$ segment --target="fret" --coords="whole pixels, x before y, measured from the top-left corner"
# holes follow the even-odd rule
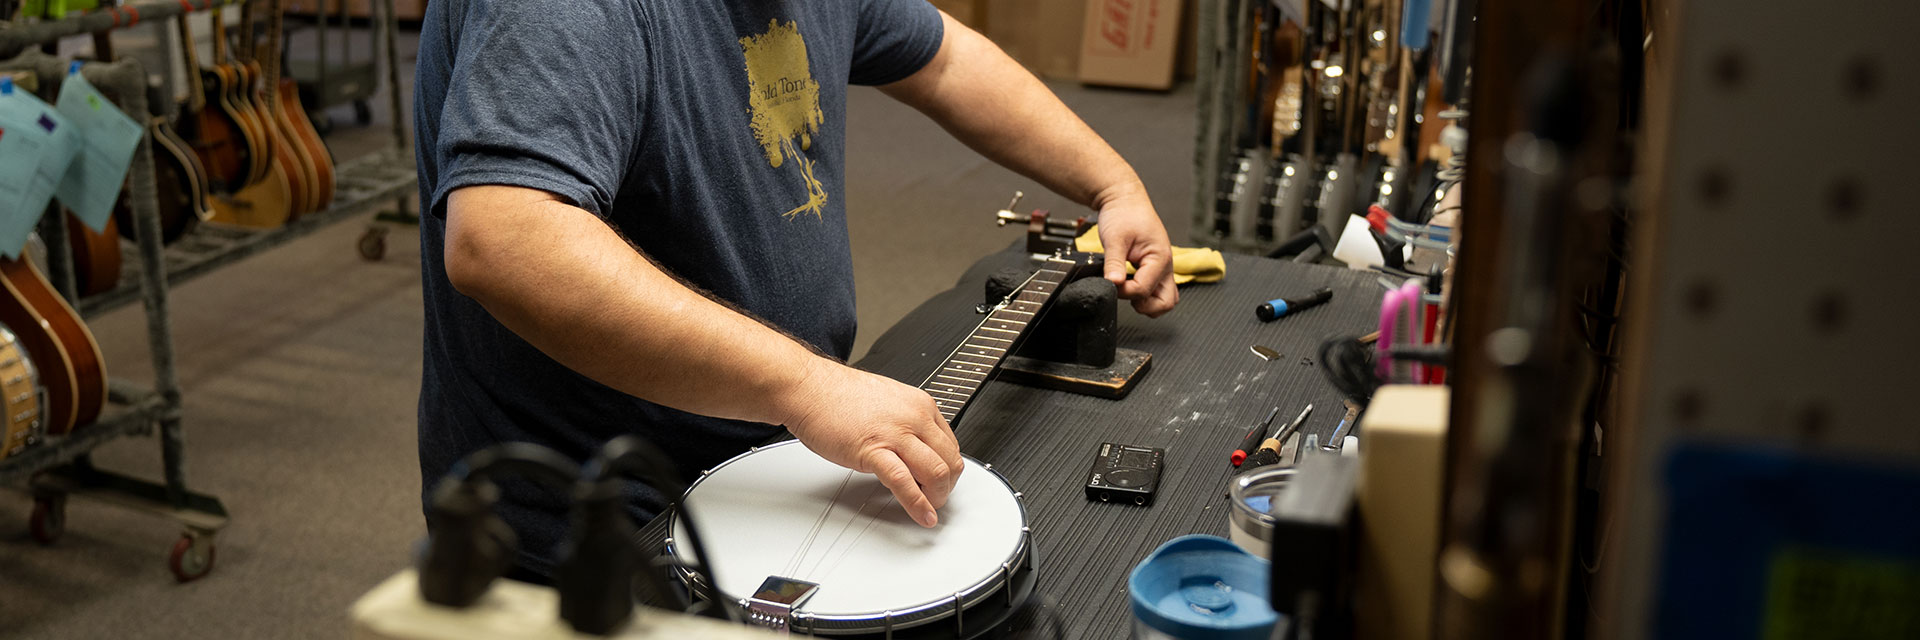
[[[944,394],[948,396],[955,396],[952,398],[943,398],[939,396],[934,396],[935,400],[948,400],[949,402],[964,403],[970,398],[970,394],[962,394],[949,392],[936,389],[922,389],[929,394]]]
[[[994,371],[1030,323],[1066,280],[1073,262],[1050,259],[1020,288],[999,305],[989,310],[979,326],[960,345],[939,369],[928,377],[921,387],[935,402],[942,416],[950,421],[955,419]]]
[[[963,395],[970,394],[973,390],[972,386],[957,385],[949,383],[935,381],[930,383],[924,388],[930,391],[938,391]],[[937,388],[933,385],[938,385],[945,388]]]

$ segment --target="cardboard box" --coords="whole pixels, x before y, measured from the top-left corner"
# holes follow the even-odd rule
[[[1090,0],[987,0],[986,27],[982,32],[1037,76],[1050,79],[1074,79],[1079,76],[1081,43],[1085,8]]]
[[[1088,84],[1165,90],[1173,86],[1182,38],[1182,19],[1186,11],[1182,0],[1087,0],[1084,15],[1084,32],[1079,64],[1079,79]]]
[[[986,0],[928,0],[935,6],[960,22],[976,30],[985,29],[986,17]]]

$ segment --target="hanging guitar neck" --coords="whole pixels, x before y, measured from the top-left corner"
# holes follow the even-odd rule
[[[1061,253],[1042,261],[1039,269],[1009,296],[988,310],[982,322],[920,387],[935,399],[938,409],[952,426],[971,400],[1042,312],[1060,287],[1067,282],[1080,263]]]

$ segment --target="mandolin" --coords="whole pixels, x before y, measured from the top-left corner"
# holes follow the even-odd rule
[[[251,181],[230,196],[216,196],[211,204],[214,213],[207,221],[248,228],[269,229],[284,226],[292,217],[295,200],[290,181],[283,164],[273,161],[273,145],[263,121],[257,119],[247,100],[241,99],[238,93],[254,94],[242,68],[232,64],[216,64],[215,71],[231,79],[233,92],[223,97],[235,105],[244,128],[259,132],[255,139],[264,143],[254,157],[264,166],[260,179]],[[227,58],[224,28],[217,8],[214,13],[216,59]]]
[[[316,210],[317,195],[314,188],[317,180],[309,160],[291,137],[292,126],[278,106],[277,95],[279,68],[269,68],[264,71],[259,56],[259,44],[255,38],[255,24],[254,3],[250,2],[243,5],[242,31],[246,44],[241,64],[246,80],[248,98],[261,118],[267,133],[266,139],[272,148],[269,155],[286,175],[292,195],[293,208],[289,213],[289,220],[297,219],[299,214]]]
[[[77,294],[82,297],[96,295],[110,291],[117,285],[122,271],[122,256],[119,245],[120,232],[117,227],[118,210],[125,206],[126,190],[122,189],[120,200],[115,205],[116,215],[108,217],[102,231],[96,232],[81,222],[78,216],[67,211],[65,215],[72,257]]]
[[[70,211],[63,210],[68,232],[68,241],[72,254],[77,294],[84,297],[112,290],[117,284],[121,275],[122,258],[114,219],[110,215],[101,231],[95,231],[84,224]],[[115,57],[108,32],[93,33],[96,60],[111,62]],[[123,189],[115,208],[124,207],[125,193]]]
[[[98,345],[78,315],[54,289],[26,255],[13,259],[0,258],[0,287],[4,287],[6,296],[0,298],[0,322],[11,330],[36,367],[42,384],[46,390],[45,427],[47,434],[59,435],[93,422],[106,402],[106,378]]]
[[[244,132],[251,149],[249,167],[243,185],[254,183],[265,177],[272,164],[271,151],[262,115],[250,98],[252,82],[229,48],[229,40],[221,11],[216,8],[211,15],[214,34],[213,43],[214,62],[213,69],[225,79],[220,84],[224,92],[221,98]]]
[[[203,69],[199,65],[195,43],[187,17],[183,16],[176,19],[185,59],[189,89],[188,101],[182,116],[182,131],[188,145],[205,170],[210,191],[229,192],[236,190],[248,182],[252,165],[252,144],[249,140],[236,112],[225,98],[229,93],[227,76],[212,69]]]
[[[334,197],[335,188],[334,165],[329,151],[309,119],[299,97],[298,84],[291,78],[281,77],[277,87],[277,111],[288,124],[289,137],[312,169],[314,199],[312,210],[321,210],[330,206]],[[272,0],[273,13],[270,22],[272,67],[284,71],[283,48],[280,43],[284,35],[283,19],[284,11],[280,0]]]
[[[173,130],[160,110],[166,98],[158,86],[149,87],[149,105],[154,107],[155,113],[149,117],[147,129],[152,142],[156,196],[163,244],[171,244],[194,228],[198,222],[212,215],[210,204],[211,196],[205,171],[188,144]],[[115,211],[120,233],[129,240],[136,240],[128,192],[123,192]]]

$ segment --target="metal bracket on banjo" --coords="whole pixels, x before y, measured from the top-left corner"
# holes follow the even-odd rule
[[[752,596],[740,602],[748,615],[747,622],[774,630],[783,634],[788,632],[793,620],[794,611],[819,590],[819,584],[810,582],[777,576],[768,576]]]

